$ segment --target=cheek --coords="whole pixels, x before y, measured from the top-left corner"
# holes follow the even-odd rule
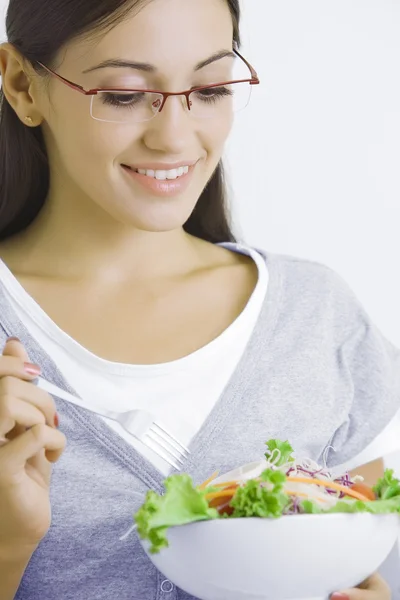
[[[48,122],[51,133],[52,144],[56,146],[59,155],[64,163],[68,164],[81,165],[81,160],[86,165],[94,164],[102,167],[113,162],[116,157],[124,152],[134,143],[140,132],[136,131],[134,126],[98,121],[92,118],[90,114],[90,98],[76,93],[68,94],[63,96],[54,98],[54,108],[49,114]]]
[[[212,126],[209,129],[209,137],[213,140],[214,144],[219,146],[223,146],[227,139],[232,129],[234,119],[234,115],[228,112],[224,117],[217,120],[213,120]]]
[[[95,174],[100,178],[112,169],[119,156],[123,155],[135,142],[135,133],[128,128],[115,124],[96,121],[89,116],[87,120],[76,121],[72,123],[58,123],[56,137],[61,158],[64,165],[71,174],[84,172]]]
[[[210,121],[203,130],[201,137],[202,145],[206,148],[208,155],[214,159],[214,162],[218,162],[223,151],[224,146],[232,129],[233,121],[233,116],[229,114],[222,119]]]

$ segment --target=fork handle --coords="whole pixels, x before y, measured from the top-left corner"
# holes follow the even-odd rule
[[[77,406],[101,416],[114,420],[117,420],[117,414],[112,411],[108,411],[103,409],[95,409],[90,406],[90,404],[86,403],[76,396],[49,382],[45,379],[41,377],[37,377],[37,379],[33,382],[41,389],[49,393],[54,396],[67,401]]]

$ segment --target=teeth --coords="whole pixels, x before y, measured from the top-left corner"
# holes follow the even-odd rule
[[[158,180],[173,180],[186,174],[189,172],[189,166],[183,166],[185,167],[180,167],[176,169],[166,170],[157,170],[135,169],[138,173],[146,176],[155,178]]]

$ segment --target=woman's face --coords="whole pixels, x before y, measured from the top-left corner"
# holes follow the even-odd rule
[[[50,195],[60,194],[70,202],[78,202],[91,210],[100,209],[120,222],[144,231],[169,231],[182,227],[192,212],[201,193],[217,166],[232,124],[231,110],[217,111],[212,118],[193,118],[184,105],[182,96],[169,97],[161,113],[149,121],[137,122],[129,115],[137,114],[136,109],[110,107],[127,116],[128,122],[104,122],[90,117],[90,99],[52,77],[43,97],[43,127],[51,167],[52,183]],[[55,69],[61,75],[87,89],[100,88],[131,88],[179,92],[194,87],[232,79],[233,59],[227,56],[196,71],[196,66],[219,52],[232,50],[233,24],[226,0],[153,0],[109,32],[92,39],[72,42],[60,56]],[[177,165],[190,166],[188,175],[164,181],[165,173],[153,173],[158,179],[153,178],[151,171],[162,171]],[[92,68],[111,60],[121,60],[152,65],[146,70],[128,67]],[[109,115],[97,103],[97,115]],[[139,168],[146,171],[146,175],[133,172]],[[172,177],[181,172],[167,174]]]

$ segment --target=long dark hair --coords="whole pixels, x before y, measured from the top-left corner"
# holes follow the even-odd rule
[[[10,0],[6,18],[7,40],[36,68],[37,61],[51,66],[60,49],[69,41],[86,33],[105,30],[117,24],[135,7],[145,4],[146,0],[50,0]],[[47,153],[41,127],[26,127],[20,120],[0,89],[0,241],[26,229],[35,219],[44,205],[49,187],[49,171]],[[184,227],[185,231],[197,237],[213,243],[236,240],[231,229],[223,167],[221,161],[200,197],[194,210]],[[232,16],[234,27],[234,41],[240,46],[239,27],[240,15],[239,0],[227,0]]]

